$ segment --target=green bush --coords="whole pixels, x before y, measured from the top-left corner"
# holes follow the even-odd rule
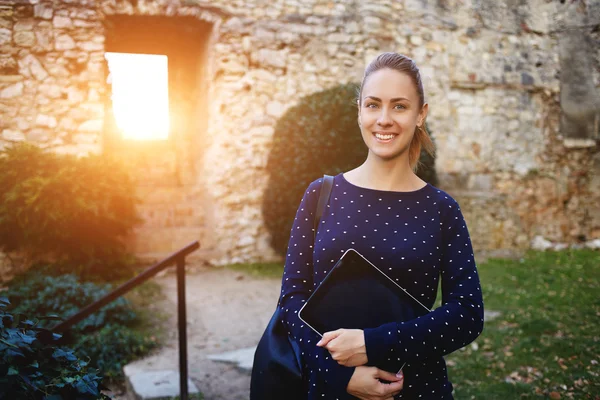
[[[355,168],[366,159],[367,151],[357,123],[356,84],[344,84],[306,97],[300,100],[299,104],[291,108],[276,123],[272,149],[267,164],[269,179],[263,202],[263,214],[266,226],[271,236],[271,245],[281,256],[285,254],[295,213],[305,190],[309,183],[325,174],[334,175]],[[417,174],[428,183],[437,184],[433,157],[424,157],[422,152],[422,166]]]
[[[73,314],[109,293],[113,287],[109,284],[99,284],[91,282],[81,282],[75,275],[47,276],[32,271],[11,281],[8,289],[4,295],[12,299],[15,305],[14,312],[35,315],[42,315],[55,314],[65,318]],[[121,297],[107,305],[84,320],[75,325],[72,329],[74,333],[81,334],[99,330],[108,323],[117,323],[125,325],[132,324],[136,318],[136,314],[127,300]]]
[[[92,364],[100,370],[107,378],[122,377],[122,369],[126,364],[147,354],[151,350],[155,348],[157,344],[154,340],[137,331],[125,326],[116,323],[112,323],[103,327],[99,330],[82,336],[73,344],[73,349],[78,356],[82,358],[88,358],[92,360]]]
[[[62,340],[69,344],[80,358],[89,358],[91,365],[101,370],[105,377],[121,377],[123,365],[147,353],[157,345],[156,340],[137,333],[136,326],[140,322],[137,314],[126,299],[121,297],[105,306],[71,328]],[[4,294],[15,302],[14,312],[32,315],[59,315],[63,320],[112,291],[111,285],[88,282],[81,282],[75,275],[53,276],[45,276],[35,271],[31,271],[11,281],[10,286]],[[39,326],[49,328],[56,325],[57,321],[40,321]]]
[[[110,399],[99,391],[105,389],[102,385],[102,380],[97,371],[88,369],[88,363],[76,357],[72,350],[57,343],[61,336],[38,326],[38,319],[29,319],[23,314],[15,315],[6,311],[9,301],[5,298],[0,298],[0,399],[46,400],[93,399]]]
[[[126,254],[122,240],[139,220],[135,209],[136,201],[133,181],[122,164],[104,155],[93,155],[79,158],[71,155],[59,155],[23,142],[0,151],[0,250],[4,252],[18,251],[35,259],[52,259],[60,264],[83,269],[83,273],[92,268],[98,269],[97,273],[113,274],[123,269],[111,264],[122,262]],[[105,271],[100,270],[97,265],[103,265]]]

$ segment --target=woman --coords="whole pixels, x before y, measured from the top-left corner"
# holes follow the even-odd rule
[[[411,59],[397,53],[383,53],[366,68],[357,101],[358,121],[368,152],[366,162],[354,169],[336,176],[327,208],[321,220],[313,247],[313,218],[322,178],[310,184],[301,202],[292,228],[283,276],[280,303],[287,328],[302,350],[303,375],[307,381],[307,399],[452,399],[452,385],[449,381],[443,356],[471,343],[483,330],[483,301],[470,238],[459,204],[448,194],[421,180],[415,173],[421,148],[433,153],[434,147],[424,127],[428,109],[418,68]],[[342,329],[327,333],[321,338],[298,319],[298,312],[306,300],[325,277],[344,251],[349,248],[356,249],[427,306],[433,307],[440,278],[442,289],[442,306],[422,317],[403,323],[392,322],[373,329]],[[392,359],[397,359],[398,367],[407,362],[399,376],[370,366]]]

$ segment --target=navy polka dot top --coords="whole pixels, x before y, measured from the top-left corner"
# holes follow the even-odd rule
[[[392,322],[364,332],[369,365],[383,365],[395,360],[399,369],[404,362],[404,389],[395,399],[452,399],[452,385],[448,379],[444,356],[470,343],[483,331],[483,300],[469,233],[458,203],[447,193],[429,184],[418,190],[409,192],[384,191],[359,187],[348,182],[341,173],[334,177],[331,195],[313,243],[313,220],[323,178],[311,183],[305,193],[298,209],[291,232],[282,281],[282,290],[279,303],[287,330],[300,346],[308,399],[353,399],[345,390],[355,368],[341,366],[332,359],[327,349],[315,346],[321,338],[298,318],[300,308],[346,250],[353,247],[381,269],[429,308],[433,308],[440,279],[442,291],[442,306],[419,318],[401,323]]]

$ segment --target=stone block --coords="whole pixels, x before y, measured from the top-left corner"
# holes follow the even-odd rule
[[[545,239],[541,236],[535,236],[531,244],[531,248],[535,250],[544,251],[549,249],[552,248],[553,244],[549,241]]]
[[[178,371],[137,371],[133,372],[125,366],[124,369],[127,385],[131,391],[133,396],[137,400],[168,400],[180,395],[180,376]],[[189,394],[195,394],[200,393],[198,389],[188,376],[188,390]]]
[[[2,132],[2,139],[8,141],[14,141],[12,142],[19,141],[23,141],[25,140],[25,136],[22,132],[13,130],[5,129]]]
[[[282,68],[286,67],[287,63],[286,58],[286,52],[282,51],[267,49],[261,49],[254,53],[253,54],[254,61],[262,65],[274,67],[278,68]]]
[[[493,178],[492,174],[470,174],[468,184],[468,189],[471,190],[485,192],[490,192],[493,188]]]
[[[101,28],[102,26],[103,25],[99,22],[95,21],[89,21],[78,19],[74,19],[73,22],[74,27],[83,28]]]
[[[17,82],[17,83],[7,86],[1,90],[0,91],[0,98],[6,99],[10,98],[14,98],[22,95],[24,86],[22,82]]]
[[[36,129],[31,129],[27,134],[27,141],[37,143],[44,143],[48,141],[50,137],[50,133],[46,130],[44,129],[34,128]]]
[[[507,202],[507,198],[497,193],[487,194],[467,191],[463,192],[448,190],[449,194],[457,200],[467,223],[473,247],[479,251],[485,251],[499,249],[520,249],[530,247],[526,237],[518,237],[525,230],[520,218]]]
[[[78,43],[78,47],[87,52],[98,51],[103,51],[104,49],[104,43],[91,42],[87,41],[86,42]]]
[[[451,40],[446,43],[450,58],[450,78],[453,86],[476,87],[489,84],[548,88],[557,92],[559,91],[559,82],[557,78],[557,70],[556,57],[558,50],[558,43],[556,39],[549,36],[511,36],[497,32],[485,30],[479,36],[471,38],[465,37],[462,32],[456,32],[448,36]],[[477,54],[477,57],[465,57],[465,54]]]
[[[34,55],[29,54],[23,58],[20,63],[24,69],[30,73],[36,80],[41,81],[47,78],[49,75],[40,62]]]
[[[540,126],[539,121],[544,111],[544,103],[540,100],[540,95],[516,90],[500,90],[491,88],[477,91],[463,90],[451,91],[448,97],[453,99],[449,104],[450,114],[454,116],[455,130],[447,134],[436,134],[436,141],[439,151],[436,163],[441,171],[474,173],[486,171],[513,171],[522,174],[539,167],[539,161],[536,157],[544,150],[544,133]],[[518,116],[517,128],[510,129],[510,121]]]
[[[43,3],[38,4],[34,5],[34,16],[37,18],[48,20],[52,19],[53,13],[53,9],[51,4]]]
[[[17,75],[18,73],[18,65],[16,60],[12,57],[8,55],[3,55],[1,56],[0,57],[0,75]]]
[[[31,31],[18,31],[13,34],[13,39],[16,45],[22,47],[31,47],[35,44],[36,40],[35,34]]]
[[[13,7],[9,5],[0,5],[0,18],[9,18],[13,16],[14,12]]]
[[[284,113],[286,109],[286,107],[282,104],[276,101],[272,101],[267,104],[267,114],[275,118],[277,118],[281,117]]]
[[[53,116],[46,115],[42,114],[38,114],[36,117],[35,121],[36,125],[44,127],[53,128],[57,127],[57,122],[55,117]]]
[[[239,368],[250,373],[253,365],[254,355],[256,351],[256,346],[252,346],[254,347],[245,348],[229,352],[218,354],[210,355],[207,357],[209,360],[227,363],[234,364]]]
[[[70,50],[75,48],[75,43],[71,36],[67,35],[59,35],[56,39],[55,44],[55,48],[58,50]]]
[[[24,20],[20,20],[15,23],[13,28],[15,32],[18,31],[32,31],[34,27],[34,20],[32,19],[26,19]]]
[[[512,34],[518,34],[522,32],[529,32],[546,33],[556,26],[557,2],[542,0],[529,0],[525,1],[513,0],[493,2],[482,0],[474,0],[471,8],[487,28],[494,31]]]
[[[89,132],[98,133],[102,131],[103,127],[104,121],[100,119],[95,119],[97,120],[89,120],[79,125],[78,130],[80,132]]]
[[[55,16],[52,21],[54,28],[72,28],[73,26],[72,20],[68,17],[60,16]]]
[[[53,43],[53,30],[51,24],[45,21],[38,24],[34,31],[36,37],[37,43],[31,50],[36,53],[41,53],[54,50]]]

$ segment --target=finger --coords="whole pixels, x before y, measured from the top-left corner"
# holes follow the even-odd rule
[[[376,377],[387,381],[393,382],[400,381],[403,379],[403,375],[401,371],[401,376],[396,375],[396,374],[378,369],[376,375]]]
[[[403,380],[396,382],[392,382],[388,384],[381,384],[384,385],[384,393],[387,395],[391,395],[392,397],[396,394],[402,391],[403,387]]]
[[[321,346],[319,347],[325,346],[332,340],[339,336],[341,334],[341,330],[335,330],[337,331],[326,332],[323,336],[321,340],[317,343],[317,346]]]

